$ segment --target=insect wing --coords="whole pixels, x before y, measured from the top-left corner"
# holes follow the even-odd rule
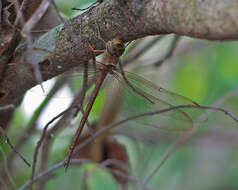
[[[169,91],[150,82],[143,78],[135,74],[129,72],[125,72],[128,81],[132,84],[134,88],[145,96],[152,101],[149,101],[145,98],[139,94],[134,92],[126,83],[122,78],[119,72],[115,71],[114,76],[117,80],[113,81],[115,86],[119,85],[123,85],[122,101],[121,108],[123,115],[127,117],[134,115],[146,113],[150,112],[152,113],[134,120],[144,125],[150,126],[162,129],[176,131],[181,131],[191,129],[197,117],[201,114],[201,110],[196,108],[191,109],[181,108],[171,109],[175,106],[184,105],[194,105],[199,107],[199,104],[187,98],[177,94]],[[167,111],[162,113],[158,111],[167,109]]]

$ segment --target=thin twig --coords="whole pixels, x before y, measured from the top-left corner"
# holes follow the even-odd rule
[[[15,149],[14,145],[13,145],[5,132],[1,126],[0,127],[0,131],[4,137],[5,137],[6,141],[11,148],[24,162],[27,166],[31,167],[31,164],[21,155],[22,154],[18,152],[17,149]]]
[[[161,66],[165,61],[172,57],[175,50],[177,46],[179,41],[181,38],[181,36],[177,35],[175,35],[174,38],[171,43],[169,48],[167,52],[163,57],[163,58],[159,60],[152,64],[156,67]]]
[[[50,129],[48,133],[49,134],[53,134],[53,135],[59,130],[60,126],[63,126],[64,121],[71,116],[67,115],[69,114],[73,116],[75,113],[76,112],[69,113],[71,112],[66,112],[68,113],[65,113],[62,117],[57,123],[57,124]],[[78,93],[76,95],[74,99],[69,107],[77,107],[78,103],[79,105],[78,101],[80,101],[80,97],[82,97],[82,94],[83,92],[81,88]],[[93,79],[91,80],[90,80],[87,86],[87,90],[93,85],[94,81],[94,79]],[[89,97],[88,95],[85,99],[85,102],[88,102],[89,98]]]
[[[143,179],[143,183],[146,184],[147,184],[152,177],[153,176],[155,175],[168,158],[171,154],[171,153],[175,151],[177,147],[181,145],[184,142],[190,137],[191,137],[197,127],[194,127],[193,129],[187,132],[185,132],[179,136],[179,137],[170,147],[165,153],[162,158],[159,162],[157,166]],[[224,102],[229,98],[235,94],[238,93],[238,88],[235,88],[235,89],[229,92],[223,96],[223,97],[216,101],[215,106],[217,106],[223,103]],[[213,112],[211,111],[216,111],[218,110],[224,112],[225,114],[230,113],[229,111],[225,110],[222,108],[217,109],[219,107],[214,107],[215,109],[211,109],[210,115]],[[233,118],[233,114],[232,113],[232,117],[237,123],[237,118]],[[200,116],[203,117],[203,115]]]
[[[75,107],[70,107],[53,118],[47,123],[43,130],[41,137],[37,143],[37,146],[36,146],[33,158],[32,172],[31,175],[31,182],[34,178],[35,170],[36,166],[38,153],[41,145],[43,141],[46,134],[48,128],[50,124],[54,122],[57,119],[63,115],[70,110],[76,107],[74,106]],[[32,190],[32,182],[30,185],[30,189]]]
[[[31,34],[29,30],[25,30],[23,34],[25,34],[22,36],[26,38],[27,46],[27,50],[29,53],[30,60],[33,67],[34,73],[34,75],[36,79],[37,83],[39,83],[43,92],[44,92],[44,89],[42,83],[42,78],[40,70],[38,63],[38,61],[36,59],[37,56],[34,55],[35,53],[33,46],[33,39]],[[17,26],[19,21],[24,28],[25,22],[22,12],[22,8],[23,10],[25,6],[27,0],[26,1],[24,0],[22,3],[21,9],[18,2],[19,1],[15,1],[14,6],[17,13],[17,16],[14,24],[16,28]]]
[[[65,20],[62,16],[59,10],[56,5],[54,0],[49,0],[51,4],[51,5],[55,10],[58,17],[61,22],[64,23],[65,21]]]
[[[61,127],[67,125],[67,120],[75,115],[75,111],[71,111],[73,112],[68,112],[64,114],[56,124],[47,132],[43,147],[42,148],[40,168],[39,172],[43,172],[46,168],[46,163],[49,156],[49,149],[51,141],[52,138]],[[89,89],[93,83],[94,79],[91,79],[86,87],[86,89],[83,89],[84,87],[81,88],[74,98],[74,99],[69,107],[73,107],[77,108],[81,103],[77,103],[80,102],[81,102],[81,98],[83,97],[82,93],[83,93]],[[37,189],[41,189],[40,190],[44,188],[45,182],[42,182],[38,184]],[[89,123],[87,121],[87,125],[89,129],[89,131],[92,137],[94,138],[93,135],[93,131]],[[85,102],[89,101],[88,100],[88,97],[87,96]],[[84,111],[82,110],[81,110],[82,112]]]
[[[36,126],[36,122],[42,112],[49,102],[49,101],[53,96],[63,85],[67,79],[67,77],[61,77],[55,84],[47,96],[34,112],[30,119],[30,120],[27,125],[25,130],[22,131],[18,140],[17,141],[15,146],[17,150],[20,150],[24,145],[28,138],[35,132]],[[15,157],[15,152],[12,152],[8,157],[7,163],[10,170],[12,169],[12,163]]]
[[[229,111],[222,108],[209,106],[205,106],[187,105],[178,105],[180,106],[176,106],[165,109],[160,110],[152,112],[148,112],[132,116],[118,122],[110,126],[103,128],[95,133],[95,137],[99,136],[100,135],[106,131],[115,127],[131,120],[138,119],[136,118],[148,116],[159,114],[177,109],[186,108],[206,109],[214,110],[223,112],[224,113],[230,117],[235,121],[238,122],[238,118],[237,118]],[[64,165],[64,162],[60,162],[60,163],[56,165],[52,168],[48,169],[47,171],[43,172],[40,174],[35,178],[34,179],[34,174],[30,181],[20,188],[19,190],[22,190],[29,186],[32,186],[32,183],[42,177],[42,175],[45,175],[54,170]],[[82,143],[75,152],[75,153],[86,145],[91,142],[92,137],[90,137]],[[73,163],[74,159],[70,160],[70,163]],[[79,161],[82,162],[82,161],[83,160]],[[33,164],[35,163],[34,161]]]
[[[52,172],[59,168],[63,167],[64,165],[64,161],[63,161],[61,162],[60,162],[56,164],[50,168],[45,171],[40,173],[37,177],[34,177],[34,178],[30,180],[19,188],[18,190],[22,190],[26,189],[26,188],[31,186],[32,184],[33,183],[39,180],[45,176],[45,175],[49,175]],[[93,162],[87,159],[71,159],[70,163],[73,164],[89,163],[91,163]]]
[[[107,167],[105,166],[114,165],[118,166],[126,172],[129,172],[128,166],[123,162],[121,160],[113,159],[108,159],[104,161],[101,163],[101,165]]]
[[[70,107],[60,113],[49,121],[44,128],[41,136],[39,142],[38,140],[37,145],[35,149],[33,161],[32,172],[31,177],[31,181],[34,177],[36,164],[37,162],[38,153],[42,143],[46,135],[47,130],[50,124],[54,122],[57,119],[65,114],[69,111],[78,107],[78,104],[75,104],[75,100]],[[54,127],[54,128],[50,130],[49,134],[51,135],[53,131],[56,132],[56,131],[59,127],[58,126],[60,125],[55,125],[58,127]],[[86,93],[82,91],[84,90],[80,91],[79,96],[82,97],[83,97],[81,93]],[[93,79],[91,82],[90,80],[90,85],[88,85],[85,87],[89,88],[89,86],[91,86]],[[30,187],[32,188],[32,183]],[[60,121],[62,121],[61,119]]]
[[[169,148],[163,155],[159,162],[159,164],[155,167],[153,168],[152,172],[147,175],[143,180],[143,184],[145,185],[148,184],[149,181],[162,166],[168,159],[169,157],[177,148],[179,146],[183,143],[186,138],[191,131],[187,131],[185,132],[181,135],[179,137]]]
[[[50,144],[52,136],[53,135],[46,135],[46,137],[43,143],[42,148],[40,161],[38,169],[39,172],[43,172],[47,167],[48,162],[49,158],[50,148]],[[45,186],[45,185],[48,180],[40,180],[35,186],[35,190],[43,190]]]
[[[8,109],[14,109],[16,107],[12,104],[8,104],[10,105],[2,106],[0,108],[0,112],[3,111],[7,110]]]
[[[20,21],[21,23],[21,25],[24,26],[25,21],[23,16],[22,11],[25,7],[26,3],[27,5],[27,0],[23,0],[21,4],[21,6],[20,6],[18,1],[15,1],[14,6],[16,13],[16,18],[14,24],[14,25],[16,28],[19,23]]]
[[[154,40],[154,38],[148,43],[137,52],[127,59],[126,58],[123,62],[123,67],[129,64],[130,63],[131,63],[140,57],[144,54],[158,42],[162,39],[163,39],[164,36],[160,36],[156,37]]]
[[[123,178],[127,179],[128,181],[132,181],[139,185],[140,185],[144,188],[142,189],[150,190],[154,190],[154,189],[145,184],[142,184],[144,183],[134,177],[122,172],[121,171],[109,168],[108,169],[109,171],[115,175],[116,175]]]
[[[5,172],[9,180],[9,181],[15,190],[16,188],[17,190],[17,187],[13,179],[13,178],[10,173],[7,165],[7,157],[2,147],[0,145],[0,151],[2,155],[4,162],[4,166]]]
[[[63,161],[56,164],[50,168],[43,172],[39,173],[39,175],[33,178],[33,180],[27,182],[18,189],[19,190],[23,190],[29,187],[30,187],[31,183],[33,183],[41,179],[45,176],[48,175],[57,169],[63,167],[64,165],[64,161]],[[112,170],[106,167],[101,164],[99,164],[95,162],[91,161],[87,159],[71,159],[70,162],[70,164],[76,164],[89,163],[93,163],[104,169],[111,170]],[[115,172],[115,170],[112,172],[118,175],[123,176],[128,179],[132,181],[134,181],[139,184],[143,185],[142,183],[135,178],[131,176],[128,176],[128,175],[121,172]],[[147,190],[151,190],[153,189],[146,186],[145,186]]]
[[[103,128],[96,132],[94,135],[96,137],[104,133],[104,132],[109,130],[129,121],[137,119],[143,117],[155,115],[160,114],[171,111],[176,110],[174,109],[188,108],[195,109],[193,108],[200,109],[208,109],[218,111],[220,111],[224,113],[230,117],[235,121],[238,123],[238,118],[233,115],[232,112],[229,111],[222,108],[209,106],[205,106],[187,105],[178,105],[180,106],[176,106],[164,109],[151,112],[147,112],[140,114],[136,114],[138,115],[131,116],[125,119],[115,123],[109,126]],[[92,140],[92,138],[90,137],[87,139],[79,145],[78,146],[75,151],[75,153],[76,153],[91,142]]]
[[[31,18],[28,19],[26,23],[25,23],[21,32],[22,36],[26,37],[39,21],[45,13],[47,10],[49,6],[50,5],[49,0],[45,0],[43,1],[42,1],[40,5],[31,17]]]

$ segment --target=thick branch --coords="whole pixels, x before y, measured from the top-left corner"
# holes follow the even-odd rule
[[[230,40],[238,38],[238,0],[193,0],[187,1],[175,0],[171,1],[167,0],[133,0],[129,1],[121,0],[106,0],[97,7],[83,14],[68,21],[40,38],[35,44],[36,50],[34,55],[28,56],[24,47],[16,54],[15,59],[16,66],[9,66],[0,85],[0,106],[12,103],[16,104],[25,91],[37,83],[31,70],[31,65],[32,59],[37,60],[41,67],[48,68],[42,72],[44,81],[66,71],[73,67],[77,66],[88,59],[88,41],[95,46],[95,49],[103,49],[103,43],[99,40],[95,22],[100,26],[101,34],[106,41],[116,36],[120,38],[125,42],[149,35],[167,34],[171,33],[213,40]],[[45,49],[45,52],[39,49]]]

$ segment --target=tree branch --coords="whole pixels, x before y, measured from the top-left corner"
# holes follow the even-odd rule
[[[101,34],[106,41],[116,36],[126,42],[150,35],[167,34],[172,33],[212,40],[227,40],[238,39],[238,0],[225,1],[221,0],[201,0],[185,1],[175,0],[171,1],[165,0],[133,0],[129,1],[119,0],[106,0],[95,8],[88,11],[70,20],[54,29],[40,38],[34,45],[36,49],[34,57],[39,64],[40,68],[47,66],[47,71],[42,71],[43,80],[49,79],[72,68],[88,60],[90,56],[88,50],[88,41],[95,46],[95,49],[104,49],[103,44],[98,37],[95,23],[99,23]],[[30,66],[30,60],[27,60],[26,48],[23,46],[17,50],[14,60],[16,66],[8,66],[5,76],[0,85],[0,106],[17,103],[26,90],[37,84]]]

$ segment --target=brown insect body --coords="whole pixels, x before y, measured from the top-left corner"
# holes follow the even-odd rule
[[[107,42],[106,45],[106,50],[104,51],[103,64],[104,66],[102,67],[101,74],[100,74],[90,98],[89,103],[88,103],[84,114],[82,119],[81,120],[68,152],[67,155],[65,162],[65,168],[66,170],[68,166],[74,150],[84,126],[86,122],[90,112],[98,94],[103,82],[106,77],[108,73],[113,73],[113,68],[119,63],[119,59],[122,54],[124,53],[125,47],[123,43],[120,39],[116,38],[112,40]]]
[[[108,69],[111,74],[112,72],[112,68],[113,68],[118,64],[120,57],[124,52],[125,51],[125,47],[123,43],[120,39],[116,38],[115,38],[112,40],[107,42],[106,45],[106,49],[104,53],[103,61],[102,62],[104,66],[104,68],[106,68]]]
[[[114,38],[114,39],[105,43],[106,49],[104,50],[95,50],[90,46],[91,50],[96,53],[104,53],[103,61],[101,65],[100,71],[94,90],[93,90],[82,119],[79,125],[73,140],[66,157],[65,164],[65,168],[67,169],[74,150],[79,140],[80,135],[86,122],[95,100],[97,96],[107,74],[116,74],[115,70],[118,63],[120,67],[120,73],[118,76],[122,78],[127,86],[138,95],[146,100],[145,108],[149,110],[150,106],[153,111],[157,107],[160,109],[170,109],[174,106],[184,105],[184,104],[188,105],[189,104],[194,105],[199,107],[199,105],[191,100],[182,96],[166,90],[137,76],[132,73],[127,72],[125,73],[120,62],[120,56],[124,53],[125,47],[122,41],[118,38]],[[181,121],[187,122],[189,126],[185,125],[190,129],[193,125],[193,118],[197,118],[196,112],[194,116],[193,113],[190,114],[182,109],[177,109],[173,112],[170,113],[176,118],[176,123],[172,127],[181,127],[184,123],[178,122],[180,117],[182,118]],[[132,85],[134,84],[130,82],[137,81],[135,84],[141,83],[141,87]],[[157,126],[157,124],[151,123],[147,123],[153,126]],[[163,129],[165,129],[162,122],[162,126],[158,125]],[[165,123],[167,123],[167,118],[164,118]],[[179,128],[179,130],[183,130],[185,128]],[[127,75],[129,79],[130,77],[130,81],[127,79]],[[104,40],[99,36],[102,41]],[[154,121],[157,122],[157,120]],[[170,128],[167,129],[170,130]]]

